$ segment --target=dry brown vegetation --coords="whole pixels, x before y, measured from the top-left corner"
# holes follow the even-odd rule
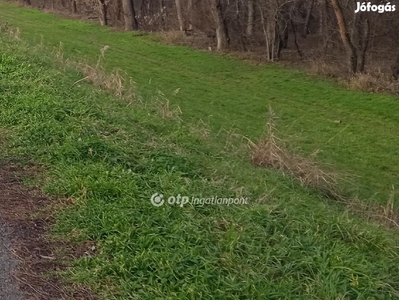
[[[257,143],[250,141],[250,146],[252,150],[252,163],[257,166],[276,169],[299,180],[302,185],[316,190],[326,196],[336,199],[341,199],[342,197],[338,187],[338,175],[330,171],[326,171],[314,162],[299,155],[293,154],[288,151],[281,139],[279,139],[275,134],[276,130],[274,118],[275,119],[274,111],[269,107],[269,113],[265,136]]]
[[[53,52],[55,58],[64,66],[81,71],[84,77],[76,81],[71,87],[72,88],[82,82],[88,82],[110,92],[115,96],[120,98],[122,97],[130,103],[137,101],[139,99],[136,94],[135,87],[135,82],[126,73],[119,69],[115,69],[111,72],[106,71],[103,65],[103,61],[105,58],[105,51],[109,48],[107,45],[100,49],[99,48],[100,55],[96,64],[94,65],[84,61],[73,61],[64,58],[63,45],[61,42],[58,47]]]
[[[375,222],[383,226],[393,228],[399,228],[399,211],[395,210],[394,206],[395,196],[395,190],[393,185],[387,204],[384,206],[373,203],[369,203],[354,196],[347,195],[340,187],[343,181],[350,181],[350,175],[329,170],[315,162],[315,158],[317,151],[310,159],[290,152],[283,141],[276,135],[275,114],[272,108],[269,108],[266,130],[264,136],[256,143],[248,139],[251,155],[251,160],[254,165],[260,167],[265,167],[278,170],[284,174],[298,180],[303,186],[315,191],[328,198],[333,200],[342,205],[352,213],[358,215],[367,220]]]
[[[166,97],[161,91],[158,91],[156,96],[155,97],[156,109],[159,116],[163,119],[172,119],[181,120],[179,116],[183,113],[182,112],[179,106],[175,105],[171,107],[170,102]]]
[[[365,73],[357,74],[349,79],[346,83],[350,89],[359,90],[376,93],[381,92],[386,92],[394,94],[399,95],[399,81],[392,79],[392,77],[386,74],[379,72],[373,73]]]

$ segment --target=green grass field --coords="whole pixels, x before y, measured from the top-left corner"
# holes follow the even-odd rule
[[[277,126],[283,137],[290,139],[291,146],[307,154],[319,149],[319,161],[331,164],[337,169],[352,174],[357,181],[346,188],[351,191],[359,194],[360,199],[375,201],[385,204],[391,189],[399,181],[399,157],[397,153],[399,143],[396,137],[396,131],[399,121],[399,102],[396,97],[353,92],[338,88],[334,84],[319,80],[296,71],[284,69],[277,66],[256,67],[233,59],[221,58],[217,55],[192,50],[182,47],[164,45],[154,42],[147,36],[136,36],[131,33],[117,33],[108,28],[101,28],[94,24],[65,20],[52,15],[39,13],[33,10],[26,10],[4,3],[0,3],[0,19],[20,28],[23,38],[33,43],[43,42],[47,45],[56,46],[63,42],[66,57],[83,57],[93,62],[97,60],[100,48],[107,44],[111,47],[106,54],[106,65],[110,68],[121,68],[138,83],[139,88],[144,97],[149,97],[157,87],[169,97],[179,87],[181,93],[169,99],[182,108],[184,121],[191,122],[201,119],[210,126],[213,132],[217,132],[221,129],[230,130],[234,128],[236,132],[256,140],[264,130],[266,111],[271,104],[279,118]],[[344,122],[339,127],[334,123],[337,118]]]
[[[399,239],[395,232],[363,221],[315,192],[301,187],[297,181],[272,170],[254,167],[250,162],[250,153],[242,149],[241,140],[232,138],[231,132],[243,135],[255,141],[263,134],[269,104],[278,115],[277,125],[281,136],[289,141],[290,148],[304,155],[320,150],[318,160],[340,172],[353,174],[351,184],[343,183],[344,191],[365,201],[386,204],[392,186],[398,182],[399,170],[398,142],[395,135],[399,122],[399,100],[392,96],[369,94],[345,90],[329,82],[275,65],[253,66],[231,58],[181,47],[163,45],[153,36],[114,32],[90,23],[69,20],[0,2],[0,24],[8,23],[20,29],[23,43],[0,34],[0,127],[8,139],[1,158],[47,165],[43,189],[47,194],[70,199],[71,207],[58,213],[54,234],[75,242],[94,240],[98,246],[97,255],[80,259],[64,276],[69,279],[89,285],[103,299],[399,299]],[[103,46],[110,45],[105,60],[106,69],[120,68],[133,78],[143,103],[131,105],[90,84],[72,85],[85,75],[59,63],[50,50],[61,42],[66,59],[96,62]],[[149,199],[156,192],[171,195],[250,197],[249,205],[213,206],[153,206]],[[172,104],[182,108],[181,118],[161,118],[157,112],[156,91],[161,90]],[[343,120],[342,124],[334,124],[335,119]],[[42,41],[46,47],[36,47]]]

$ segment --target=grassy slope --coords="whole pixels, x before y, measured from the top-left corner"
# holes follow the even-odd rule
[[[140,86],[147,102],[155,84],[168,94],[180,86],[183,90],[172,100],[183,108],[183,122],[159,119],[153,111],[131,106],[87,85],[69,89],[82,75],[71,70],[62,71],[41,54],[1,38],[0,75],[0,126],[7,129],[13,144],[7,153],[49,165],[49,178],[45,188],[48,193],[70,197],[76,206],[60,215],[57,231],[62,234],[71,233],[78,239],[91,239],[99,242],[99,254],[82,260],[69,273],[76,280],[91,284],[106,299],[202,298],[209,299],[334,299],[338,298],[363,299],[370,297],[386,299],[399,297],[399,275],[398,239],[391,233],[359,221],[332,207],[288,179],[268,170],[254,168],[242,157],[213,134],[205,141],[190,132],[190,119],[201,118],[208,122],[215,133],[218,129],[236,126],[239,132],[256,137],[261,133],[267,103],[271,100],[281,113],[280,124],[297,123],[289,128],[282,127],[287,133],[303,131],[297,145],[305,145],[309,151],[341,130],[322,117],[334,119],[338,111],[344,114],[346,104],[360,108],[349,114],[354,125],[325,148],[325,159],[359,172],[378,172],[393,180],[397,174],[360,163],[366,155],[376,164],[389,153],[379,152],[377,146],[361,150],[360,162],[352,168],[359,147],[370,132],[387,137],[395,122],[383,105],[369,106],[371,102],[390,103],[393,116],[395,102],[389,97],[363,95],[337,89],[328,83],[314,82],[300,74],[275,67],[261,68],[250,67],[239,62],[181,48],[162,46],[139,36],[133,39],[127,34],[104,34],[106,30],[77,22],[61,20],[35,12],[23,10],[1,3],[0,17],[11,16],[25,34],[39,26],[53,33],[44,38],[49,43],[65,38],[65,50],[72,55],[75,42],[84,56],[96,55],[100,45],[84,44],[84,37],[100,35],[116,51],[108,53],[107,63],[128,61],[123,54],[124,47],[134,48],[131,52],[146,58],[146,63],[137,59],[130,71]],[[242,186],[244,195],[253,198],[249,207],[153,207],[148,200],[152,193],[202,195],[234,195],[240,193]],[[378,182],[369,189],[376,192],[387,182],[377,176]],[[339,152],[345,141],[352,141],[350,151]],[[305,97],[306,93],[320,96],[320,103]],[[275,188],[264,204],[256,201]],[[393,145],[393,141],[381,140],[378,146]],[[352,103],[340,100],[339,96],[351,99]],[[62,28],[71,34],[57,34]],[[146,85],[151,76],[152,85]]]
[[[399,121],[399,102],[395,97],[368,94],[340,89],[330,83],[316,80],[297,71],[288,70],[275,66],[258,67],[248,65],[242,62],[180,47],[162,45],[151,41],[148,37],[134,36],[130,33],[111,33],[109,28],[101,28],[93,24],[61,19],[55,16],[19,8],[2,2],[0,6],[0,19],[19,27],[24,38],[37,43],[43,38],[45,44],[57,46],[61,41],[64,45],[66,55],[84,57],[93,61],[98,57],[99,49],[106,44],[112,47],[107,53],[106,63],[111,68],[122,68],[137,82],[145,95],[151,94],[156,86],[182,108],[185,120],[201,119],[210,125],[215,133],[221,128],[229,130],[234,126],[237,132],[256,140],[263,131],[267,109],[270,103],[280,118],[278,124],[283,136],[295,136],[290,142],[293,148],[300,147],[302,152],[309,153],[321,149],[320,160],[332,164],[339,170],[351,173],[359,177],[347,189],[358,193],[362,199],[373,199],[383,203],[387,201],[391,186],[398,184],[399,174],[399,158],[397,151],[399,144],[396,134]],[[176,97],[169,96],[176,88],[182,88]],[[342,118],[343,122],[339,127],[332,121]]]

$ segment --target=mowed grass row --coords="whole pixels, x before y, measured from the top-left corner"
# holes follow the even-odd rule
[[[396,186],[399,180],[399,142],[396,136],[399,123],[399,102],[397,97],[350,91],[338,87],[331,82],[323,81],[299,72],[274,65],[266,66],[253,66],[235,59],[182,47],[164,45],[155,41],[154,36],[117,32],[109,28],[102,28],[93,23],[62,19],[56,16],[19,7],[0,0],[0,20],[20,28],[23,38],[33,44],[43,43],[56,48],[62,41],[66,58],[84,58],[94,63],[104,45],[109,45],[110,49],[106,53],[106,65],[108,69],[121,68],[137,82],[141,92],[146,100],[159,88],[173,103],[180,106],[183,112],[183,120],[194,123],[202,119],[215,134],[222,129],[242,134],[255,141],[260,137],[264,129],[267,109],[271,105],[279,118],[277,124],[281,137],[289,140],[288,144],[294,150],[308,155],[319,149],[318,160],[326,164],[331,164],[337,171],[353,175],[351,182],[342,184],[351,196],[357,195],[364,201],[377,202],[384,205],[388,200],[392,185]],[[334,120],[342,120],[342,124],[336,124]],[[175,89],[180,89],[178,94],[174,95]]]
[[[2,158],[44,164],[47,168],[44,180],[40,181],[46,193],[69,200],[69,208],[58,213],[54,233],[73,242],[94,241],[98,247],[95,255],[80,259],[64,276],[77,282],[88,284],[102,299],[397,299],[399,295],[399,275],[398,238],[395,233],[366,223],[327,203],[319,196],[304,189],[296,182],[273,171],[252,166],[249,161],[250,153],[241,150],[216,134],[202,135],[201,129],[184,120],[160,118],[156,101],[143,96],[146,106],[126,102],[83,82],[74,85],[84,74],[67,68],[42,47],[34,48],[0,35],[0,129],[7,142],[2,145]],[[155,191],[165,195],[232,196],[250,197],[250,205],[218,206],[153,206],[149,199]]]

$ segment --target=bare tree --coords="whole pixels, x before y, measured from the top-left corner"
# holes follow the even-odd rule
[[[138,28],[138,24],[135,9],[133,0],[122,0],[122,3],[124,16],[125,30],[128,31],[133,30],[137,30]]]
[[[287,47],[288,39],[288,27],[290,20],[290,5],[293,2],[289,0],[276,1],[265,3],[258,0],[258,7],[261,17],[261,22],[264,36],[267,55],[268,60],[273,61],[280,59],[281,50]]]
[[[193,11],[193,0],[188,0],[187,9],[187,13],[188,27],[187,29],[188,31],[192,31],[193,29]]]
[[[98,5],[100,13],[100,22],[102,26],[104,26],[108,25],[108,18],[107,14],[108,8],[107,2],[104,0],[98,0]]]
[[[398,54],[395,61],[392,66],[391,69],[391,74],[392,76],[396,81],[399,77],[399,52]]]
[[[246,33],[247,37],[249,37],[253,35],[254,27],[254,16],[255,12],[254,7],[254,0],[248,0],[248,20],[247,24]]]
[[[369,20],[364,18],[364,14],[356,14],[353,24],[352,36],[352,40],[357,51],[358,60],[358,64],[357,71],[360,72],[364,72],[365,65],[366,53],[368,49],[370,36],[370,24]]]
[[[309,30],[309,25],[310,21],[315,0],[310,0],[309,5],[307,11],[305,22],[303,30],[302,36],[306,38],[307,35]]]
[[[78,13],[77,4],[77,0],[72,0],[72,11],[75,15],[76,14]]]
[[[217,49],[219,51],[221,51],[227,48],[229,43],[228,32],[224,17],[224,13],[222,4],[222,0],[211,0],[212,6],[212,13],[213,13],[216,25],[216,29]]]
[[[349,69],[351,73],[356,73],[357,69],[357,55],[356,50],[352,42],[348,31],[347,26],[343,12],[340,4],[338,0],[331,0],[332,5],[334,9],[338,24],[341,39],[345,47],[347,52],[348,58]]]
[[[175,0],[176,9],[177,17],[179,24],[179,28],[181,32],[185,32],[186,31],[185,22],[183,18],[182,8],[181,4],[181,0]]]

